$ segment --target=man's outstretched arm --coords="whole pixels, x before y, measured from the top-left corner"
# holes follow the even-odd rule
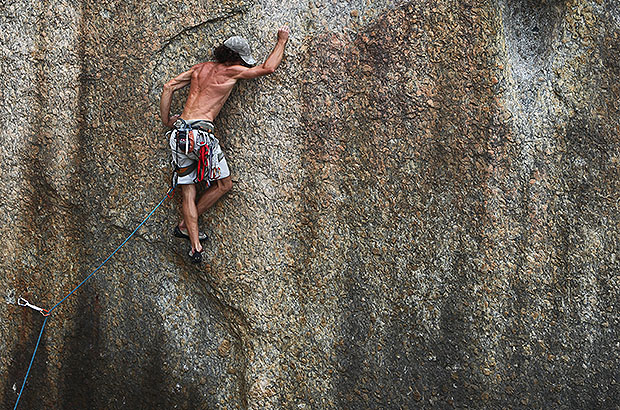
[[[194,67],[191,69],[179,75],[165,84],[163,90],[160,101],[160,114],[163,124],[168,127],[172,127],[178,116],[170,117],[170,107],[174,91],[182,88],[190,84],[193,71],[194,71]]]
[[[246,68],[234,75],[234,78],[241,79],[250,79],[270,74],[274,72],[281,62],[283,57],[285,46],[289,37],[289,27],[283,26],[278,31],[278,39],[275,47],[264,63],[258,66],[250,68]]]

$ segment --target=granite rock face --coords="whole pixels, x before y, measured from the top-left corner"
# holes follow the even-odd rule
[[[187,243],[170,235],[178,216],[179,199],[168,200],[102,270],[57,308],[49,318],[20,409],[210,409],[607,408],[620,406],[619,283],[620,93],[620,3],[611,0],[375,1],[284,3],[265,0],[230,2],[17,1],[1,4],[0,115],[4,181],[0,185],[2,296],[0,334],[0,395],[6,409],[14,405],[43,321],[38,313],[16,305],[18,296],[46,309],[56,304],[108,256],[164,197],[169,183],[168,149],[157,113],[162,84],[194,64],[209,59],[212,47],[234,33],[247,37],[260,58],[265,58],[273,46],[277,27],[287,22],[293,30],[284,61],[274,75],[239,84],[217,120],[217,132],[232,170],[234,189],[199,221],[209,237],[204,265],[189,265]],[[186,90],[176,95],[172,111],[180,112]]]

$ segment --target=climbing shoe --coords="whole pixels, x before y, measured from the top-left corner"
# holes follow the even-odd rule
[[[189,241],[189,237],[187,229],[180,229],[178,225],[174,228],[173,232],[173,236],[180,238],[188,239]],[[207,235],[200,231],[198,235],[199,241],[203,241],[207,239]]]
[[[192,249],[190,249],[189,255],[192,263],[198,264],[201,263],[202,259],[202,254],[204,250],[204,247],[201,251],[197,251]]]

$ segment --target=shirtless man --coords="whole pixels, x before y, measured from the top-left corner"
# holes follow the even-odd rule
[[[160,112],[163,125],[178,128],[183,121],[178,121],[181,117],[188,126],[192,127],[195,134],[206,133],[213,137],[213,123],[238,79],[250,79],[273,73],[282,60],[285,46],[289,36],[289,29],[285,26],[278,30],[276,46],[263,64],[254,66],[256,62],[252,56],[250,48],[246,40],[237,36],[231,37],[214,51],[217,62],[208,62],[195,65],[189,70],[179,75],[164,85],[160,103]],[[207,238],[198,230],[198,217],[213,205],[218,199],[232,188],[230,173],[225,159],[217,142],[213,150],[219,160],[216,175],[207,176],[213,183],[196,202],[196,169],[183,177],[179,171],[178,183],[182,189],[182,211],[183,219],[174,230],[174,236],[188,238],[191,244],[190,257],[193,263],[201,263],[203,250],[200,240]],[[170,145],[179,168],[190,170],[197,158],[196,151],[180,152],[173,132],[170,138]],[[190,84],[189,94],[181,115],[170,116],[170,107],[173,93]]]

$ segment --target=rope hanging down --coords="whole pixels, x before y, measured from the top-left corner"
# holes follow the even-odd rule
[[[51,313],[55,309],[69,297],[74,293],[112,258],[134,235],[163,203],[167,198],[171,198],[173,194],[177,184],[173,182],[173,185],[159,203],[120,245],[91,273],[78,285],[61,300],[48,310],[36,306],[31,304],[25,299],[20,297],[18,300],[18,305],[21,306],[28,307],[41,313],[45,318],[26,374],[16,402],[13,410],[16,410],[24,389],[41,340],[44,329]]]

